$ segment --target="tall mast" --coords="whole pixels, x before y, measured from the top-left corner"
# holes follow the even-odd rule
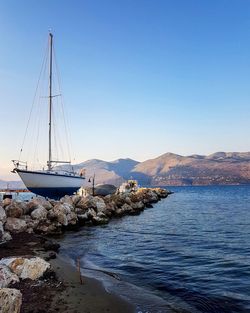
[[[52,58],[53,50],[52,52],[53,46],[53,37],[52,33],[49,33],[50,45],[50,54],[49,73],[49,155],[48,166],[48,170],[50,170],[52,169],[51,160],[52,162],[51,144],[51,129],[52,111]]]

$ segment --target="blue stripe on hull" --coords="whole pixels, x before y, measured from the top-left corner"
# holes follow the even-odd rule
[[[57,187],[49,188],[39,188],[27,187],[27,189],[36,194],[41,196],[46,197],[53,199],[58,199],[66,195],[71,195],[79,189],[79,187],[75,187],[59,188],[61,187],[55,188]]]

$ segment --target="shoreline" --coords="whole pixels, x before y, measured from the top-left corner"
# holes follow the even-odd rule
[[[96,278],[91,278],[82,274],[81,273],[82,281],[81,285],[80,280],[79,273],[75,267],[58,256],[57,258],[50,261],[60,281],[63,281],[67,287],[61,294],[56,297],[55,303],[61,302],[61,299],[67,299],[61,308],[58,304],[59,312],[64,312],[62,308],[66,308],[68,313],[87,313],[91,312],[96,313],[106,312],[115,313],[119,312],[122,313],[135,313],[137,308],[127,300],[116,294],[108,292],[100,281]]]
[[[64,260],[57,253],[60,246],[57,242],[48,239],[67,232],[67,230],[76,231],[84,227],[107,224],[113,218],[120,218],[126,215],[139,215],[144,209],[152,208],[154,204],[172,193],[162,188],[141,188],[134,192],[118,194],[104,197],[92,196],[83,197],[79,196],[65,196],[58,201],[41,198],[35,198],[28,202],[6,199],[0,202],[0,302],[3,301],[3,313],[54,313],[58,312],[77,313],[99,313],[103,312],[116,313],[129,313],[136,312],[136,305],[113,291],[109,292],[98,278],[81,275],[78,269]],[[47,268],[41,273],[41,266]],[[22,270],[26,276],[22,278]],[[82,276],[83,284],[79,283]],[[34,279],[34,273],[38,276]],[[13,292],[16,297],[13,299]]]
[[[12,256],[24,256],[30,258],[35,256],[40,257],[48,261],[51,265],[51,270],[38,280],[25,279],[8,287],[15,288],[22,292],[22,304],[20,313],[25,313],[29,312],[38,313],[54,313],[58,312],[77,313],[102,313],[104,312],[115,313],[119,312],[124,313],[132,313],[136,312],[134,305],[130,303],[125,299],[113,293],[108,292],[99,280],[91,277],[85,276],[81,274],[83,284],[80,283],[80,274],[74,266],[63,259],[64,257],[52,250],[58,250],[58,244],[45,237],[32,234],[21,233],[14,237],[13,240],[1,245],[0,254],[0,259]]]

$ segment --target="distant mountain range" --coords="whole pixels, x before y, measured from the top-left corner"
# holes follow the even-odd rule
[[[25,188],[25,187],[21,180],[15,181],[10,181],[0,180],[0,189],[4,189],[8,188],[13,189],[21,189]]]
[[[85,168],[87,178],[95,173],[96,179],[96,183],[111,183],[117,185],[128,179],[136,179],[142,185],[159,185],[163,186],[174,185],[210,185],[225,184],[229,185],[234,184],[250,184],[250,152],[241,153],[235,152],[230,153],[218,152],[207,156],[199,155],[183,156],[171,153],[164,154],[156,158],[141,162],[130,159],[121,159],[111,162],[104,161],[95,159],[84,162],[74,166],[75,169]]]
[[[203,155],[197,155],[183,156],[171,153],[164,154],[156,158],[141,162],[130,159],[121,159],[111,162],[104,161],[95,159],[89,160],[73,166],[76,171],[82,168],[86,168],[86,185],[89,185],[88,179],[95,174],[95,183],[107,183],[119,185],[124,181],[128,179],[136,179],[142,185],[166,186],[177,185],[216,185],[250,184],[250,152],[239,153],[237,152],[228,153],[222,152],[218,152],[207,156]],[[66,169],[68,166],[61,166],[60,169]],[[1,188],[1,180],[0,187]]]

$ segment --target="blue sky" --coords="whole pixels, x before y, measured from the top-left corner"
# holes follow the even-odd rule
[[[250,115],[250,2],[246,0],[136,0],[30,1],[2,1],[0,3],[0,36],[1,40],[0,59],[0,104],[1,114],[0,131],[2,140],[0,158],[0,178],[6,177],[11,165],[10,160],[18,157],[40,69],[49,28],[54,33],[56,52],[62,83],[62,91],[66,104],[74,155],[73,161],[78,162],[93,158],[112,160],[123,157],[130,157],[141,161],[169,151],[180,154],[208,154],[217,151],[249,151]]]

